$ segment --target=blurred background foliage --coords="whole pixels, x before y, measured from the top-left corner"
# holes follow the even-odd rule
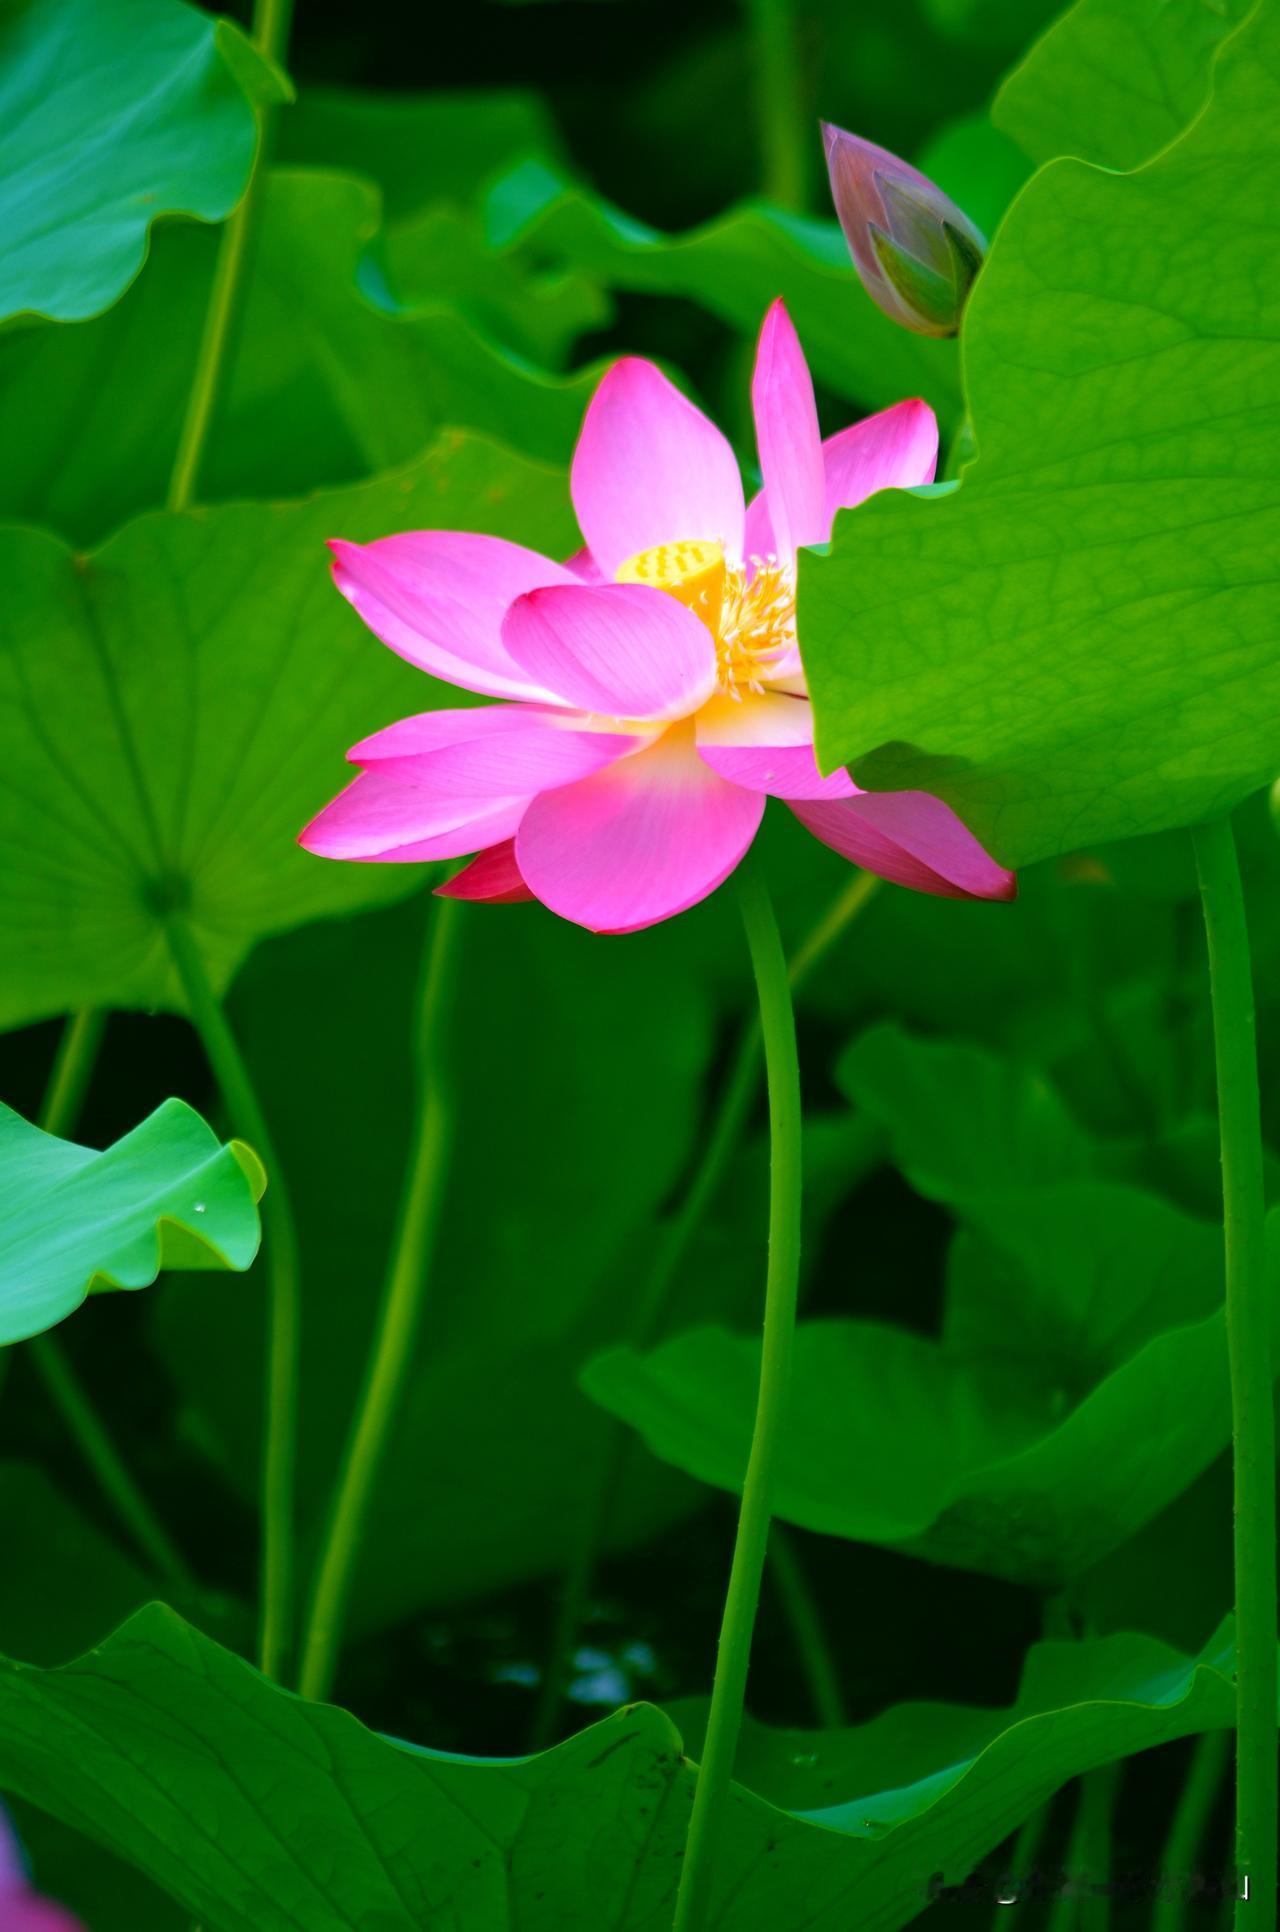
[[[766,0],[542,0],[424,9],[300,0],[288,64],[299,98],[280,115],[242,317],[201,480],[201,504],[352,493],[274,512],[262,545],[234,507],[195,519],[208,614],[190,633],[271,723],[261,767],[224,760],[231,700],[214,682],[194,689],[209,826],[194,895],[298,1203],[305,1287],[299,1494],[305,1553],[313,1552],[369,1335],[408,1134],[412,995],[432,904],[419,869],[316,868],[287,839],[339,782],[345,743],[430,692],[388,661],[327,588],[319,542],[336,515],[349,535],[431,520],[493,529],[566,553],[574,543],[562,478],[594,370],[623,349],[661,358],[732,433],[749,470],[749,346],[767,301],[784,292],[812,357],[826,429],[913,392],[934,402],[951,443],[962,408],[956,346],[900,336],[860,297],[828,206],[816,121],[827,117],[919,162],[991,232],[1031,165],[986,115],[995,88],[1054,11],[1041,0],[799,0],[789,47]],[[415,1369],[365,1540],[339,1696],[369,1723],[452,1750],[510,1753],[530,1735],[561,1573],[612,1422],[578,1385],[586,1364],[626,1339],[659,1233],[677,1206],[750,1003],[733,907],[718,898],[668,926],[615,943],[591,938],[529,905],[468,914],[461,993],[449,1040],[463,1108],[440,1245]],[[807,982],[799,1014],[811,1144],[805,1314],[940,1337],[960,1320],[961,1244],[984,1239],[973,1199],[923,1182],[899,1120],[848,1073],[850,1042],[875,1021],[984,1052],[1052,1089],[1099,1172],[1164,1210],[1216,1217],[1213,1081],[1202,937],[1187,839],[1173,834],[1034,867],[1012,908],[952,904],[884,888]],[[249,1646],[261,1423],[262,1287],[259,1271],[93,1302],[61,1339],[183,1559],[183,1575],[157,1578],[120,1529],[21,1350],[0,1361],[0,1649],[41,1664],[69,1657],[157,1593],[233,1647]],[[1026,1646],[1065,1604],[1081,1630],[1138,1629],[1196,1651],[1230,1605],[1228,1475],[1210,1425],[1175,1497],[1068,1544],[1080,1561],[1025,1565],[912,1535],[791,1533],[829,1633],[845,1712],[858,1721],[906,1698],[1010,1704]],[[0,514],[87,547],[162,505],[217,249],[216,228],[161,221],[143,271],[102,313],[70,325],[25,321],[0,335]],[[118,1002],[77,1137],[103,1146],[175,1092],[222,1126],[216,1091],[161,963],[125,857],[119,897],[70,895],[55,967],[31,895],[11,889],[0,1092],[29,1118],[38,1111],[63,1009],[84,999]],[[574,1664],[565,1730],[633,1695],[669,1699],[705,1690],[732,1530],[728,1500],[637,1444],[629,1454]],[[718,1321],[749,1332],[759,1303],[766,1200],[758,1100],[747,1135],[673,1287],[666,1332]],[[34,1858],[98,1932],[179,1927],[184,1917],[127,1868],[23,1807]],[[1280,1142],[1277,839],[1258,800],[1238,816],[1257,953],[1267,1126]],[[789,945],[799,945],[846,882],[844,864],[777,810],[761,848]],[[782,1587],[764,1603],[751,1708],[775,1724],[812,1722]],[[1118,1825],[1122,1856],[1158,1836],[1188,1750],[1175,1743],[1151,1760]],[[922,1400],[902,1425],[921,1461],[955,1474],[943,1413]],[[272,656],[285,613],[328,676],[317,702]],[[961,1143],[973,1124],[973,1068],[960,1054],[936,1075]],[[105,553],[113,598],[145,578],[146,524]],[[38,630],[45,677],[81,687],[77,637]],[[60,881],[78,832],[70,804],[41,833]],[[758,78],[779,57],[796,64],[785,126]],[[1096,1337],[1078,1337],[1081,1390],[1116,1364]],[[105,763],[81,802],[92,826],[120,794]],[[249,866],[263,796],[279,855]],[[999,1356],[1009,1336],[969,1325],[965,1347]],[[186,619],[151,604],[137,623],[172,635]],[[1120,1354],[1161,1326],[1149,1307]],[[270,762],[284,744],[298,751],[280,785]],[[48,540],[3,533],[23,556]]]

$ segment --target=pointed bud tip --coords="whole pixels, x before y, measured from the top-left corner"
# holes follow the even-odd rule
[[[888,151],[825,121],[821,127],[834,205],[855,265],[868,295],[892,319],[915,332],[938,337],[957,333],[967,296],[985,255],[985,240],[972,222],[932,181]]]

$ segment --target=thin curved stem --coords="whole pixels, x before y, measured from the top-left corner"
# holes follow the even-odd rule
[[[1027,1817],[1018,1833],[1011,1851],[1008,1874],[1011,1896],[1004,1900],[998,1897],[992,1926],[1005,1926],[1008,1905],[1021,1897],[1021,1888],[1034,1878],[1036,1863],[1055,1808],[1056,1797],[1052,1796],[1043,1802]],[[1041,1600],[1041,1641],[1075,1641],[1076,1632],[1069,1603],[1065,1592],[1045,1594]]]
[[[625,1339],[638,1350],[648,1345],[660,1327],[679,1268],[720,1187],[740,1137],[756,1091],[761,1047],[760,1022],[754,1016],[744,1029],[698,1162],[675,1215],[666,1223]],[[576,1647],[607,1524],[612,1517],[633,1443],[630,1431],[613,1417],[594,1472],[594,1480],[580,1516],[559,1596],[546,1669],[530,1733],[530,1750],[543,1750],[552,1742],[563,1701],[566,1665]],[[788,970],[792,992],[799,989],[880,888],[882,881],[874,874],[857,872],[844,886],[795,951]]]
[[[1106,1932],[1111,1923],[1110,1898],[1106,1889],[1110,1874],[1113,1813],[1118,1792],[1121,1766],[1113,1762],[1086,1773],[1079,1781],[1077,1808],[1066,1852],[1066,1873],[1072,1889],[1056,1899],[1048,1918],[1048,1932]]]
[[[274,116],[274,103],[262,106],[258,147],[244,196],[223,227],[196,365],[167,492],[166,507],[174,511],[186,508],[195,496],[208,433],[223,376],[243,286],[245,264],[259,205]],[[293,0],[255,0],[251,37],[259,52],[274,62],[284,57]]]
[[[1237,1761],[1236,1854],[1241,1887],[1234,1917],[1239,1931],[1276,1924],[1277,1796],[1277,1584],[1275,1439],[1261,1128],[1251,961],[1242,886],[1230,822],[1224,818],[1196,829],[1193,835],[1207,938],[1213,1015],[1224,1207],[1226,1316],[1233,1414],[1234,1534],[1236,1601]]]
[[[743,0],[752,30],[754,76],[764,195],[779,205],[799,212],[806,206],[811,146],[816,153],[814,118],[805,97],[795,0]]]
[[[99,1053],[105,1030],[107,1014],[103,1009],[86,1008],[69,1018],[64,1026],[44,1094],[38,1122],[43,1131],[64,1139],[74,1130]]]
[[[1153,1912],[1152,1932],[1182,1932],[1187,1923],[1192,1877],[1199,1866],[1211,1819],[1230,1759],[1231,1733],[1227,1730],[1209,1731],[1197,1739],[1169,1828],[1161,1861],[1160,1874],[1163,1884]]]
[[[262,1206],[269,1288],[265,1436],[262,1479],[262,1553],[259,1665],[267,1677],[282,1678],[291,1644],[294,1555],[294,1480],[296,1456],[300,1306],[300,1266],[296,1224],[282,1169],[245,1060],[209,980],[200,949],[188,924],[179,915],[169,915],[164,922],[167,941],[197,1030],[235,1132],[251,1143],[263,1161],[269,1179]]]
[[[1009,1897],[1002,1902],[998,1897],[992,1926],[1004,1928],[1007,1923],[1007,1905],[1019,1901],[1022,1887],[1033,1877],[1052,1811],[1052,1799],[1040,1804],[1024,1822],[1017,1835],[1011,1851],[1008,1866]]]
[[[826,955],[881,889],[884,882],[874,873],[855,871],[795,951],[789,966],[789,977],[793,994],[799,992]]]
[[[801,1097],[795,1026],[785,956],[766,886],[750,859],[737,873],[737,891],[757,985],[769,1099],[771,1164],[768,1264],[761,1363],[756,1413],[720,1634],[707,1728],[676,1901],[673,1932],[693,1932],[705,1923],[720,1825],[730,1784],[741,1724],[751,1648],[769,1534],[777,1463],[789,1389],[798,1292],[801,1231]]]
[[[195,1588],[191,1572],[126,1467],[57,1338],[50,1332],[32,1338],[27,1345],[29,1357],[43,1381],[49,1395],[119,1519],[160,1578],[186,1589]],[[68,1020],[62,1033],[37,1122],[45,1132],[65,1138],[74,1130],[105,1032],[106,1012],[99,1009],[84,1009]]]
[[[315,1701],[328,1695],[339,1654],[347,1599],[367,1508],[397,1410],[420,1322],[444,1190],[454,1111],[443,1047],[444,1023],[451,1003],[460,925],[460,902],[433,899],[420,1002],[417,1050],[417,1115],[377,1326],[330,1510],[307,1621],[299,1683],[301,1695]]]
[[[776,1521],[771,1528],[768,1554],[771,1580],[781,1600],[793,1633],[800,1662],[818,1724],[826,1730],[841,1729],[847,1721],[838,1675],[814,1597],[790,1534]]]
[[[51,1335],[41,1335],[28,1343],[32,1362],[124,1528],[160,1579],[187,1592],[197,1587],[189,1567],[152,1510],[123,1461],[61,1347]]]

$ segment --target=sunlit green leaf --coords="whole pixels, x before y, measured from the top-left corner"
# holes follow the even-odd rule
[[[1248,12],[1252,0],[1076,0],[1004,82],[992,107],[992,119],[1038,163],[1066,154],[1112,168],[1135,168],[1180,134],[1207,95],[1212,58],[1222,40]]]
[[[66,321],[93,316],[115,300],[140,270],[153,221],[175,213],[220,222],[235,206],[247,181],[258,139],[254,103],[282,95],[283,82],[233,25],[173,0],[12,0],[0,20],[0,317],[28,312]]]
[[[959,118],[940,129],[913,163],[958,204],[988,239],[993,235],[1011,200],[1033,170],[1010,136],[995,125],[984,112]]]
[[[1051,163],[1024,190],[1003,224],[968,311],[963,347],[978,457],[955,491],[928,498],[888,492],[838,519],[832,553],[802,567],[799,626],[825,767],[851,762],[864,785],[922,787],[946,797],[1005,862],[1018,864],[1085,844],[1194,822],[1229,808],[1272,777],[1280,761],[1280,667],[1269,568],[1280,500],[1274,466],[1280,363],[1257,242],[1280,220],[1275,10],[1262,9],[1222,48],[1212,102],[1179,141],[1134,175],[1113,174],[1070,159]]]
[[[163,1268],[248,1268],[257,1251],[260,1230],[255,1205],[266,1180],[256,1156],[240,1142],[222,1145],[204,1121],[185,1103],[173,1098],[102,1153],[46,1134],[0,1104],[0,1345],[36,1334],[65,1318],[94,1290],[140,1288],[151,1284]]]

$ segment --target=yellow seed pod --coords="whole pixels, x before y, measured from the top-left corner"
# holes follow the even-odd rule
[[[723,548],[718,542],[702,540],[681,540],[647,548],[626,560],[618,569],[617,582],[643,584],[667,592],[691,609],[707,626],[714,636],[718,634],[725,589],[726,566]]]

